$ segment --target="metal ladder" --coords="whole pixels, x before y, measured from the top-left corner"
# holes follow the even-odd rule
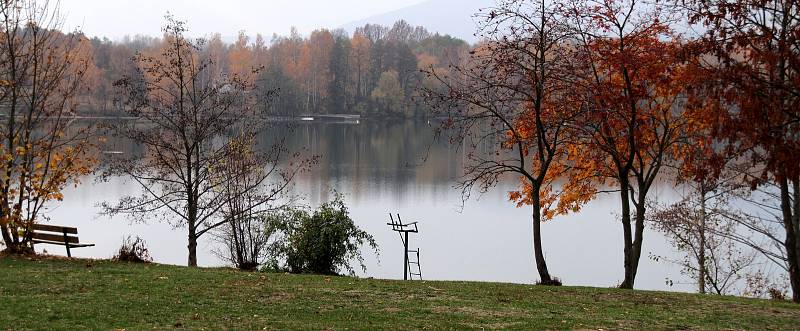
[[[418,280],[422,280],[420,257],[420,248],[413,250],[408,249],[408,233],[411,232],[418,233],[417,222],[412,222],[407,224],[403,224],[399,214],[398,213],[396,222],[391,213],[389,213],[390,219],[390,223],[386,224],[391,226],[393,231],[397,231],[403,245],[405,251],[404,258],[404,280],[407,276],[409,280],[414,280],[414,276],[416,276]],[[412,261],[408,253],[413,253],[416,259]],[[414,273],[412,265],[416,265],[417,273]],[[412,225],[414,229],[411,229]]]
[[[421,268],[419,256],[419,248],[415,249],[417,250],[410,250],[407,252],[411,253],[415,253],[416,257],[416,261],[412,261],[409,257],[408,265],[409,269],[409,278],[410,280],[414,280],[413,276],[417,276],[417,280],[422,280]],[[413,273],[413,270],[411,265],[416,265],[418,273]]]

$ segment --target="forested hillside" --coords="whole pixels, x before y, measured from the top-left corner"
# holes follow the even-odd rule
[[[398,21],[391,27],[367,24],[350,35],[343,30],[316,30],[306,37],[293,30],[289,36],[274,35],[269,39],[259,34],[252,38],[242,31],[234,44],[226,44],[219,34],[212,35],[202,44],[201,55],[211,60],[214,67],[211,72],[220,78],[232,74],[246,75],[255,80],[258,107],[266,107],[270,115],[279,116],[344,113],[373,117],[424,117],[424,107],[416,96],[418,86],[432,84],[419,69],[448,70],[449,65],[459,63],[465,59],[470,46],[464,41],[450,36],[429,33],[424,27],[414,27],[403,21]],[[115,99],[114,82],[127,75],[138,75],[131,58],[138,53],[154,55],[166,45],[162,39],[144,36],[136,36],[117,41],[93,38],[84,47],[90,47],[94,65],[88,72],[86,101],[79,109],[80,115],[115,116],[120,113]]]

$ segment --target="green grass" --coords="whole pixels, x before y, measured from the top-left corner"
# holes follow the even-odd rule
[[[338,329],[500,329],[755,329],[800,329],[800,305],[784,302],[704,295],[578,287],[552,287],[476,282],[402,281],[316,276],[241,272],[224,268],[203,269],[152,264],[146,265],[101,261],[0,257],[0,329],[125,330],[161,329]]]

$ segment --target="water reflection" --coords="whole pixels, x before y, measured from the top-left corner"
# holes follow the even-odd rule
[[[402,279],[402,245],[397,235],[387,227],[388,213],[400,213],[405,221],[419,221],[420,233],[412,238],[411,247],[420,247],[423,278],[427,279],[492,281],[533,283],[536,276],[532,253],[530,208],[516,208],[506,199],[506,192],[514,187],[514,181],[506,181],[493,190],[462,205],[460,192],[453,188],[466,156],[465,152],[441,141],[433,143],[433,131],[427,122],[380,123],[363,121],[359,123],[297,122],[290,125],[274,125],[259,135],[259,144],[266,147],[284,135],[291,150],[306,148],[308,153],[322,156],[318,166],[298,178],[292,190],[307,197],[307,203],[315,206],[329,198],[331,187],[345,194],[353,217],[359,226],[375,236],[381,248],[380,261],[367,253],[367,277]],[[613,286],[622,280],[622,259],[621,230],[614,214],[618,209],[617,196],[605,196],[591,203],[579,214],[559,218],[543,225],[543,242],[550,271],[569,285]],[[92,177],[84,179],[83,185],[67,190],[65,201],[48,212],[53,224],[78,226],[81,240],[96,243],[95,247],[74,250],[74,255],[84,257],[111,257],[127,234],[139,235],[147,241],[157,263],[186,264],[186,232],[163,223],[132,224],[123,217],[100,216],[96,203],[139,193],[137,185],[119,178],[97,183]],[[674,252],[659,233],[647,229],[637,288],[647,289],[692,290],[688,285],[666,286],[665,278],[679,279],[679,269],[649,260],[649,254],[674,256]],[[198,253],[199,265],[217,266],[223,263],[211,253],[214,240],[201,238]],[[142,148],[111,140],[107,149],[140,154]],[[39,246],[61,255],[63,246]],[[655,194],[670,199],[671,193],[664,188],[656,190]]]

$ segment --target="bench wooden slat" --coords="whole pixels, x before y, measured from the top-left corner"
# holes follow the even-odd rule
[[[62,239],[62,241],[56,241],[38,240],[34,239],[32,243],[39,244],[48,244],[66,246]],[[91,247],[95,246],[95,244],[75,244],[71,243],[68,245],[72,248],[76,248]]]
[[[71,258],[71,248],[90,247],[95,245],[93,244],[80,244],[77,236],[70,236],[67,234],[72,234],[77,235],[77,229],[78,228],[43,224],[35,224],[32,226],[31,237],[33,243],[59,245],[65,246],[66,250],[67,256]]]
[[[65,242],[65,237],[62,233],[61,235],[33,232],[31,235],[32,239],[37,239],[47,241],[59,242],[63,243]],[[79,242],[78,237],[67,236],[66,241],[72,244],[78,244]]]
[[[56,232],[61,233],[65,232],[69,234],[77,234],[77,228],[60,226],[41,224],[34,224],[31,228],[35,231],[39,231]]]

